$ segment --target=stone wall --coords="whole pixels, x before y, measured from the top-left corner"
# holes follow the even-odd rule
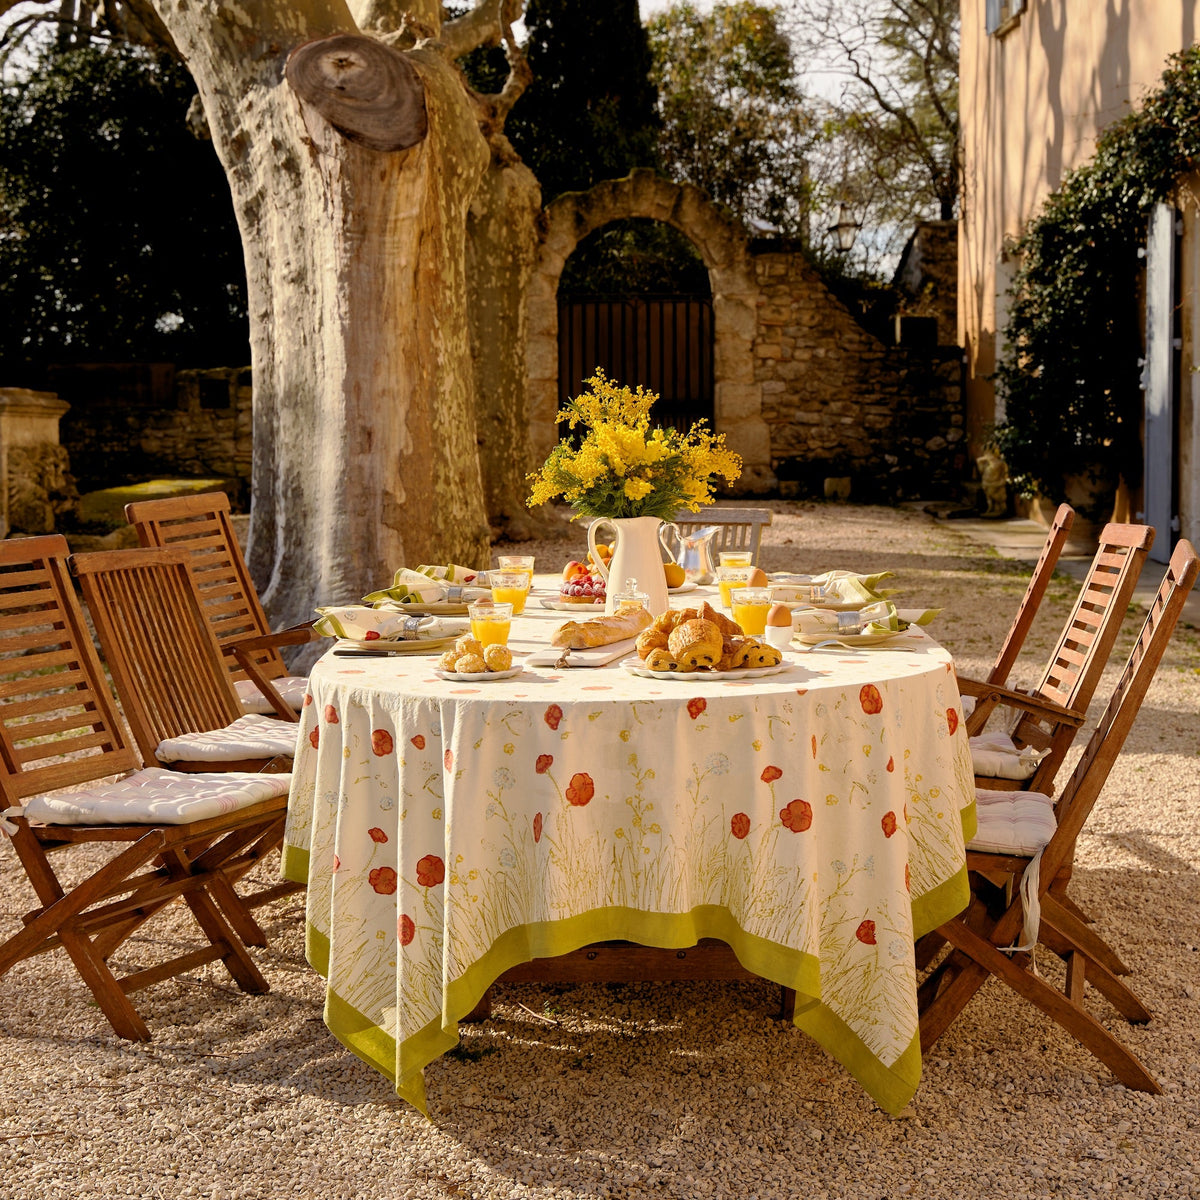
[[[960,379],[960,352],[954,347],[917,350],[886,344],[864,329],[829,291],[806,258],[787,243],[761,242],[751,245],[759,301],[754,342],[755,378],[762,391],[761,414],[770,430],[771,462],[782,496],[824,495],[827,478],[850,479],[851,495],[857,499],[895,499],[917,495],[931,496],[951,491],[966,471]]]
[[[162,477],[206,477],[230,480],[234,503],[248,503],[252,453],[252,389],[250,368],[222,368],[206,370],[178,370],[169,364],[87,364],[53,369],[50,374],[58,393],[71,404],[71,412],[62,420],[61,437],[82,491],[87,491]]]

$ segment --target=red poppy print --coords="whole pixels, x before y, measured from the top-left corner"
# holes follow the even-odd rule
[[[415,937],[415,925],[412,919],[406,914],[402,914],[399,918],[397,924],[398,938],[401,946],[407,946],[411,944]]]
[[[426,745],[425,735],[417,734],[410,739],[412,745],[419,750],[424,750]]]
[[[382,757],[392,753],[394,749],[394,743],[391,734],[385,730],[376,729],[372,733],[371,742],[374,755]]]
[[[373,640],[380,640],[381,636],[379,632],[375,630],[369,630],[364,635],[364,640],[368,641]]]
[[[310,744],[313,749],[317,749],[319,744],[319,729],[315,727],[310,731],[309,738]]]
[[[739,840],[743,839],[748,835],[750,828],[750,820],[747,814],[740,812],[733,815],[730,823],[732,835]]]
[[[388,842],[388,835],[379,827],[373,827],[368,830],[368,835],[375,843],[380,844]]]
[[[896,814],[892,810],[883,815],[881,822],[881,826],[884,833],[887,838],[892,837],[898,828]]]
[[[890,773],[894,772],[895,768],[894,757],[890,757],[886,766],[886,770]]]
[[[340,869],[341,864],[340,857],[335,854],[333,858],[333,871],[336,872]]]
[[[305,694],[303,701],[303,707],[307,707],[313,703],[313,696],[310,694]]]
[[[443,883],[445,876],[445,866],[443,860],[439,857],[433,854],[424,856],[418,861],[416,869],[418,884],[427,887],[433,887]]]
[[[543,831],[543,814],[539,812],[535,814],[532,823],[533,833],[535,844],[539,843],[541,839]]]
[[[571,805],[581,807],[587,805],[594,796],[595,792],[593,780],[587,773],[577,773],[572,776],[565,793],[566,798]]]
[[[910,871],[909,864],[905,863],[904,879],[906,891],[911,891],[910,882]]]
[[[814,734],[811,738],[811,749],[812,757],[816,760],[818,748],[817,736]]]
[[[453,764],[454,760],[453,753],[449,748],[444,753],[444,766],[445,770],[449,771],[453,769]]]
[[[548,772],[553,763],[553,756],[549,754],[539,754],[536,759],[535,768],[536,773],[540,775]]]
[[[868,919],[864,919],[860,924],[856,930],[855,936],[861,942],[866,945],[876,945],[875,921]]]
[[[333,705],[326,705],[324,712],[324,718],[327,724],[338,724],[339,720],[337,712]]]
[[[959,725],[959,719],[957,711],[952,708],[946,710],[948,728],[950,735],[954,735]]]
[[[395,870],[389,867],[381,867],[372,870],[368,877],[371,887],[378,893],[384,895],[390,895],[395,893],[397,889],[398,876]]]
[[[781,778],[783,773],[779,767],[774,765],[768,765],[762,771],[760,777],[763,782],[769,784]]]
[[[706,709],[707,706],[705,698],[691,698],[687,704],[687,710],[691,719],[696,720]]]
[[[793,832],[798,833],[808,830],[812,823],[812,807],[808,802],[802,799],[794,799],[784,808],[780,810],[780,820],[785,827]]]
[[[545,723],[553,730],[557,730],[563,717],[563,710],[556,704],[549,705],[544,714]]]
[[[860,689],[860,704],[865,714],[874,715],[881,712],[883,706],[881,694],[876,686],[872,684],[867,684]]]

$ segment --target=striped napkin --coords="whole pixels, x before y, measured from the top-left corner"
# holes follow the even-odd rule
[[[793,623],[796,631],[805,636],[818,635],[830,636],[864,634],[873,635],[904,631],[912,625],[925,626],[937,617],[941,609],[907,610],[902,617],[892,602],[881,599],[852,612],[837,612],[824,609],[801,609],[793,612]]]
[[[479,581],[481,573],[454,564],[446,566],[420,566],[415,570],[401,567],[396,571],[392,585],[388,588],[370,593],[362,599],[364,604],[375,605],[387,603],[404,604],[465,603],[491,594],[486,587],[468,585],[473,581]]]

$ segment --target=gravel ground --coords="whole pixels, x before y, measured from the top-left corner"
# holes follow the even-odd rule
[[[426,1070],[432,1123],[394,1098],[384,1080],[336,1043],[321,1023],[322,983],[303,959],[302,899],[294,896],[264,911],[272,945],[255,953],[272,985],[270,996],[243,996],[214,966],[140,993],[155,1041],[133,1045],[116,1039],[61,953],[21,964],[0,981],[0,1198],[11,1200],[129,1196],[174,1198],[710,1197],[893,1200],[897,1197],[1200,1197],[1195,1131],[1200,1128],[1200,761],[1200,670],[1195,629],[1180,629],[1081,844],[1073,891],[1134,970],[1133,983],[1156,1016],[1146,1028],[1132,1028],[1098,1000],[1091,1009],[1137,1053],[1164,1087],[1158,1098],[1128,1091],[1056,1026],[994,982],[988,984],[928,1057],[921,1089],[901,1119],[883,1115],[838,1064],[798,1031],[775,1020],[778,990],[768,985],[695,984],[500,988],[491,1020],[464,1030],[462,1045]],[[1022,594],[1026,571],[918,512],[778,502],[762,555],[767,569],[895,569],[908,603],[945,608],[934,629],[969,674],[985,671]],[[1065,618],[1075,585],[1056,580],[1024,654],[1028,684]],[[0,935],[12,932],[32,900],[8,844],[0,852]],[[161,920],[121,950],[123,969],[159,949],[182,927]],[[574,529],[564,541],[511,548],[538,553],[542,568],[580,555],[581,535]]]

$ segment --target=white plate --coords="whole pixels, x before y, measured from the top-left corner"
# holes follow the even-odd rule
[[[491,671],[480,673],[458,673],[451,671],[445,671],[439,668],[434,672],[442,679],[451,682],[492,682],[513,677],[523,672],[524,666],[515,666],[502,671]]]
[[[357,639],[343,638],[337,639],[337,648],[351,648],[384,652],[391,654],[428,654],[438,653],[454,643],[458,635],[431,638],[423,638],[402,640],[382,639]]]
[[[737,669],[726,671],[701,670],[690,672],[668,671],[655,671],[645,667],[641,659],[632,657],[622,661],[621,666],[633,675],[656,680],[688,681],[729,680],[764,677],[780,673],[792,665],[786,658],[778,664],[766,667]]]
[[[689,592],[697,588],[697,584],[693,581],[687,581],[676,587],[668,588],[668,593],[674,595]]]
[[[813,646],[823,642],[835,642],[848,648],[876,646],[884,644],[904,635],[908,630],[891,632],[870,634],[866,633],[839,635],[834,630],[821,634],[797,634],[796,638],[803,644]]]
[[[540,600],[541,607],[552,610],[561,611],[581,611],[586,614],[595,610],[603,610],[606,600],[602,597],[598,602],[580,603],[573,603],[562,600],[556,597],[545,597]]]
[[[444,601],[427,603],[398,603],[386,610],[417,615],[468,615],[468,602],[462,602],[454,603]]]

